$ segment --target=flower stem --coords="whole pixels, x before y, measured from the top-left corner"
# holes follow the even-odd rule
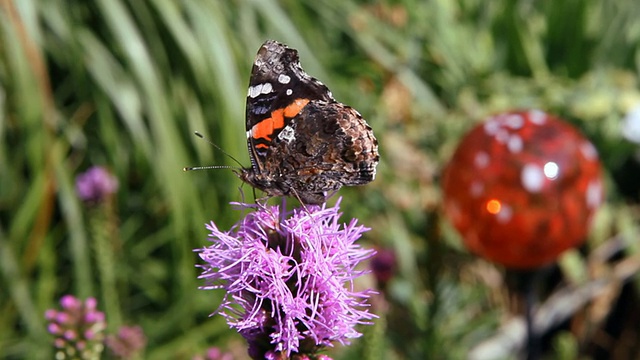
[[[116,227],[114,216],[112,216],[110,203],[106,203],[91,212],[90,218],[91,230],[94,242],[96,259],[103,300],[105,308],[105,312],[108,319],[109,328],[116,329],[121,325],[122,321],[116,281],[115,267],[116,263],[114,253],[113,240],[118,236],[114,236]]]

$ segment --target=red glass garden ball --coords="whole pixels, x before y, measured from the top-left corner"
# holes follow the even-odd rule
[[[564,251],[580,244],[585,240],[594,212],[602,202],[604,195],[601,165],[595,147],[570,124],[539,110],[500,113],[474,128],[464,137],[443,174],[444,211],[460,234],[469,250],[487,259],[511,268],[531,269],[551,263]]]

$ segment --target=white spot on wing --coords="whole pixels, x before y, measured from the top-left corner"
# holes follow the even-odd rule
[[[259,84],[254,86],[249,87],[249,91],[248,96],[252,98],[254,98],[261,94],[263,84]]]
[[[248,96],[251,98],[255,98],[262,94],[268,94],[272,92],[273,88],[271,84],[269,83],[264,83],[262,84],[258,84],[254,86],[250,86],[248,92]]]
[[[278,135],[278,139],[285,141],[289,143],[294,140],[295,140],[295,132],[293,128],[289,125],[286,125]]]
[[[252,137],[253,131],[252,133],[252,129],[248,130],[248,132],[247,130],[246,135],[248,139]]]
[[[286,95],[291,95],[293,93],[292,89],[287,89],[286,91]]]
[[[284,74],[280,74],[278,77],[278,82],[282,84],[288,84],[290,82],[291,78],[288,76]]]
[[[261,93],[263,94],[267,94],[272,92],[273,90],[273,88],[271,84],[269,83],[264,83],[262,86]]]

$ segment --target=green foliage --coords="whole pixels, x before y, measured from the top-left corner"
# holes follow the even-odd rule
[[[342,1],[244,0],[227,1],[113,0],[8,0],[0,1],[0,324],[0,358],[51,358],[53,352],[42,315],[61,295],[96,296],[106,312],[110,331],[120,324],[141,324],[149,340],[147,359],[190,358],[210,346],[243,347],[220,317],[209,318],[223,294],[198,290],[198,257],[192,250],[207,244],[204,223],[213,219],[224,229],[240,217],[227,203],[252,197],[251,187],[243,186],[230,170],[182,173],[184,165],[237,165],[192,134],[197,129],[243,164],[249,165],[244,134],[244,104],[250,68],[259,44],[271,37],[298,49],[304,68],[331,88],[337,99],[358,109],[367,118],[380,142],[381,160],[378,179],[366,187],[342,190],[345,217],[357,217],[373,229],[367,236],[370,246],[393,247],[398,257],[398,273],[375,306],[381,319],[349,348],[337,348],[332,354],[346,358],[462,358],[476,344],[490,337],[508,315],[499,270],[468,255],[439,215],[438,174],[464,132],[488,114],[512,108],[540,107],[569,119],[596,143],[609,174],[617,171],[636,149],[621,140],[620,120],[640,99],[637,74],[640,69],[640,9],[634,0],[509,1],[447,0]],[[92,165],[106,165],[120,180],[120,189],[108,210],[87,209],[74,192],[74,177]],[[619,233],[632,240],[639,235],[635,206],[626,204],[612,181],[608,188],[612,204],[598,220],[591,242],[594,246]],[[583,340],[565,332],[556,342],[560,358],[572,358]],[[637,246],[628,249],[629,256],[637,255]]]

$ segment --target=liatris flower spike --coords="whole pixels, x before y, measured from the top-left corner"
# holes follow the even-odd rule
[[[226,296],[218,310],[226,319],[228,324],[239,332],[249,343],[249,354],[253,359],[317,358],[319,350],[336,342],[348,344],[350,339],[362,335],[354,329],[357,324],[369,324],[374,315],[369,313],[367,300],[372,290],[354,291],[354,280],[365,272],[356,270],[357,265],[374,254],[374,250],[364,249],[355,243],[367,229],[354,219],[347,224],[339,224],[339,201],[334,207],[312,205],[289,212],[281,210],[287,207],[239,204],[242,209],[255,209],[228,231],[221,231],[212,221],[207,227],[212,245],[198,250],[204,263],[200,277],[208,282],[202,289],[225,289]]]
[[[76,192],[81,199],[86,202],[100,202],[117,191],[118,187],[118,179],[110,173],[105,167],[95,166],[76,177]]]
[[[205,355],[198,355],[192,358],[192,360],[233,360],[234,358],[232,354],[230,353],[221,351],[218,347],[212,347],[207,350]]]
[[[376,255],[371,259],[370,266],[374,276],[379,284],[383,287],[392,279],[395,274],[397,266],[397,262],[396,255],[395,251],[391,249],[379,249]]]
[[[123,326],[118,329],[118,333],[115,335],[109,335],[106,339],[105,343],[112,353],[120,359],[132,359],[139,358],[146,345],[147,341],[145,334],[140,326]]]
[[[88,298],[83,302],[71,295],[66,295],[61,298],[60,302],[62,310],[49,309],[45,313],[45,317],[49,322],[48,327],[48,331],[55,336],[54,344],[56,348],[56,359],[99,359],[103,349],[104,331],[106,327],[105,317],[103,312],[97,310],[97,303],[95,298]]]

